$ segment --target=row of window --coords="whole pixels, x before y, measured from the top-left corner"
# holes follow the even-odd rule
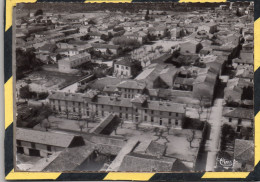
[[[22,146],[21,141],[20,140],[16,140],[17,147],[18,146]],[[36,144],[32,142],[31,143],[31,147],[32,149],[36,149]],[[51,151],[51,146],[49,145],[47,145],[47,151]]]
[[[166,112],[161,111],[159,111],[159,115],[162,115]],[[168,112],[168,116],[173,116],[174,113]],[[113,111],[115,106],[110,106],[110,110]],[[61,111],[61,107],[59,104],[58,109],[60,113]],[[154,110],[150,110],[150,114],[154,114]],[[123,109],[123,107],[119,106],[119,110],[122,111]],[[73,112],[76,112],[76,109],[73,105]],[[53,109],[55,112],[56,108],[55,105],[53,105]],[[179,113],[175,113],[175,116],[178,117],[179,115]],[[126,107],[124,107],[125,111],[128,111],[128,108]],[[144,110],[147,115],[148,111],[148,110],[146,109]],[[138,108],[135,108],[135,112],[138,112]],[[104,105],[101,105],[101,108],[104,109]],[[98,105],[96,105],[96,108],[98,108]],[[231,122],[232,118],[231,120],[231,117],[229,122]],[[79,112],[81,109],[82,108],[79,108]],[[88,104],[85,105],[88,107]],[[117,105],[116,107],[118,107]],[[87,110],[88,112],[88,109]]]
[[[121,65],[121,69],[125,69],[128,70],[129,68],[129,67]],[[116,65],[116,68],[120,68],[120,65]]]

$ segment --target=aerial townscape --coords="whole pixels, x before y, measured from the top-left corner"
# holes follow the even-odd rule
[[[15,10],[15,47],[14,51],[15,71],[15,106],[16,116],[15,141],[16,169],[22,171],[111,171],[144,172],[185,172],[208,171],[251,171],[254,166],[254,113],[253,109],[254,43],[254,2],[228,2],[226,3],[134,3],[105,4],[55,3],[51,6],[47,3],[18,4]]]

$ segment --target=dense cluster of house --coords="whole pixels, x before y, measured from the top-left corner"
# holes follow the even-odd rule
[[[245,8],[237,7],[231,3],[230,7],[223,5],[216,8],[209,8],[205,10],[194,11],[189,14],[179,15],[163,11],[149,10],[141,10],[137,13],[101,11],[99,17],[86,13],[77,13],[70,15],[58,13],[45,13],[37,15],[31,13],[25,18],[16,20],[16,38],[17,48],[25,50],[32,49],[39,60],[46,64],[57,64],[57,71],[65,74],[77,72],[83,64],[113,61],[109,67],[113,70],[111,74],[97,79],[92,75],[78,81],[76,92],[60,90],[51,91],[47,101],[53,111],[61,117],[81,120],[93,117],[107,118],[113,115],[119,117],[121,121],[129,121],[136,124],[146,124],[150,127],[169,127],[175,129],[182,129],[188,105],[194,106],[202,101],[206,106],[211,106],[217,96],[221,96],[232,109],[223,114],[223,123],[231,125],[239,134],[243,128],[253,128],[253,97],[249,94],[253,92],[254,35],[253,18],[253,4]],[[43,132],[26,131],[22,129],[17,129],[17,151],[30,155],[49,156],[54,151],[61,151],[65,148],[69,149],[61,153],[65,156],[71,156],[74,150],[69,148],[75,141],[82,146],[82,137],[76,136],[66,136],[63,142],[60,142],[62,136],[56,133],[50,134]],[[172,171],[178,168],[186,170],[186,166],[178,159],[165,157],[165,146],[152,141],[143,153],[129,152],[122,160],[118,169],[122,171],[129,171],[136,170],[136,165],[128,165],[136,162],[139,168],[149,171]],[[236,140],[234,155],[237,159],[242,156],[236,151],[251,140],[241,141]],[[40,141],[39,136],[56,139],[51,141]],[[233,166],[244,166],[246,162],[241,163],[237,162]],[[45,169],[47,171],[51,170],[55,163]],[[57,164],[62,163],[62,158],[57,158]],[[191,165],[190,169],[194,167],[195,159]],[[88,153],[84,160],[93,153]],[[239,15],[234,19],[234,13]],[[31,134],[26,137],[25,132]],[[119,154],[117,150],[113,155]],[[33,141],[27,137],[33,137]],[[118,148],[122,149],[123,144]],[[220,93],[221,88],[224,93]]]

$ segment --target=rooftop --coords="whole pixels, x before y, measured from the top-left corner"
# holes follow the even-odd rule
[[[253,120],[254,118],[254,111],[251,109],[241,108],[237,108],[223,115],[226,117],[237,118],[246,119]]]
[[[54,132],[42,131],[35,130],[22,128],[17,128],[16,131],[16,140],[18,140],[36,143],[54,146],[62,147],[66,148],[71,146],[73,142],[76,138],[79,138],[79,136],[71,135],[72,134]]]

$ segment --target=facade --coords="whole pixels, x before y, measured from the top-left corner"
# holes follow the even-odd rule
[[[120,54],[122,50],[120,47],[121,46],[109,44],[93,43],[91,45],[95,51],[99,51],[104,54],[108,53],[109,52],[110,52],[114,54]]]
[[[137,123],[141,122],[148,123],[152,125],[159,125],[163,126],[170,125],[175,128],[182,128],[182,121],[185,115],[185,105],[168,102],[158,101],[152,101],[148,100],[144,95],[137,95],[133,98],[123,98],[116,95],[110,96],[98,95],[95,91],[91,90],[85,94],[77,94],[65,93],[57,92],[49,96],[49,102],[52,109],[56,112],[62,114],[77,115],[89,117],[93,114],[100,117],[104,117],[112,113],[116,114],[122,119],[131,121]]]
[[[198,53],[202,47],[202,46],[199,42],[190,40],[190,41],[185,42],[180,44],[180,51],[184,53]]]
[[[67,57],[58,61],[58,67],[60,72],[68,72],[72,71],[72,69],[78,66],[91,60],[91,55],[88,53],[81,53],[83,54],[79,54],[69,57]]]
[[[113,75],[117,77],[126,78],[130,78],[134,76],[135,64],[133,61],[134,60],[128,59],[123,59],[121,60],[120,60],[114,63],[114,70]]]
[[[38,156],[45,157],[52,154],[56,152],[62,151],[65,148],[79,146],[83,146],[84,142],[82,137],[63,133],[59,133],[43,131],[39,131],[30,129],[21,128],[17,128],[16,131],[16,142],[17,152],[32,156]]]
[[[242,127],[249,128],[253,128],[253,126],[254,114],[252,109],[241,108],[237,108],[223,115],[224,116],[223,121],[223,123],[231,125],[232,127],[236,129],[236,132],[240,132]]]

